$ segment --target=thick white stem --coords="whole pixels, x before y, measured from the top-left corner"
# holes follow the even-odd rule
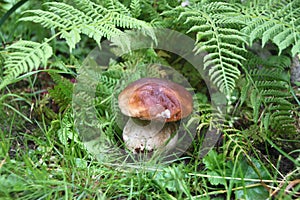
[[[126,147],[134,153],[138,153],[148,151],[146,152],[151,152],[155,150],[168,151],[174,148],[176,144],[178,137],[176,130],[176,123],[165,123],[161,121],[151,121],[146,125],[141,123],[138,123],[131,118],[130,118],[126,124],[123,131],[123,139],[125,143]]]

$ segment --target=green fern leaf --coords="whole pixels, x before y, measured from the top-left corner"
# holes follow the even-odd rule
[[[116,12],[126,15],[130,15],[130,10],[121,3],[119,1],[113,0],[108,0],[106,4],[106,6],[108,9],[113,11]]]
[[[143,21],[130,17],[130,12],[122,3],[115,1],[108,1],[108,9],[100,5],[98,5],[88,0],[80,1],[77,0],[74,6],[58,2],[49,2],[44,4],[48,9],[47,11],[41,10],[34,10],[26,11],[25,14],[33,15],[19,19],[22,21],[30,21],[41,24],[44,28],[57,28],[62,38],[66,39],[71,51],[80,40],[80,34],[84,34],[93,39],[100,45],[100,42],[103,37],[108,38],[114,37],[119,35],[123,32],[120,28],[130,29],[134,28],[147,30],[150,25]]]
[[[283,98],[288,96],[286,91],[282,91],[271,89],[267,89],[269,90],[265,90],[261,92],[261,95],[265,97],[268,96],[270,96],[283,97]]]
[[[223,13],[227,13],[234,12],[236,11],[236,7],[233,5],[228,3],[222,2],[209,2],[211,3],[201,4],[200,3],[195,5],[195,9],[198,10],[203,10],[207,13],[216,14]]]
[[[49,90],[50,98],[51,96],[54,100],[54,101],[59,107],[60,112],[61,112],[70,106],[72,100],[73,90],[73,83],[69,82],[71,81],[67,79],[60,76],[59,74],[55,73],[49,73],[51,77],[56,84],[53,89],[51,89]]]
[[[299,53],[300,49],[299,51],[300,47],[300,39],[298,40],[297,40],[295,44],[292,48],[291,53],[292,51],[292,55],[297,55],[295,54]]]
[[[101,20],[97,21],[96,22],[93,18],[82,11],[69,5],[62,3],[50,2],[52,3],[50,3],[45,4],[49,6],[49,10],[58,14],[61,18],[69,20],[69,22],[66,27],[62,30],[66,29],[67,30],[78,30],[84,34],[92,38],[99,44],[102,37],[110,38],[111,37],[121,33],[116,27],[111,24],[110,17],[108,16],[104,16]]]
[[[284,31],[284,25],[280,24],[277,24],[273,22],[263,34],[262,37],[262,46],[264,47],[267,42],[276,36],[277,33],[282,31],[283,29]],[[250,39],[253,41],[256,37],[254,37]]]
[[[262,37],[265,31],[271,28],[273,24],[269,23],[269,24],[263,22],[265,22],[264,20],[259,18],[260,19],[254,19],[250,25],[245,28],[244,29],[245,34],[248,34],[249,36],[249,42],[251,46],[255,40]],[[265,38],[266,42],[269,38]]]
[[[140,16],[141,12],[141,8],[140,1],[138,0],[132,0],[130,4],[131,11],[131,15],[136,18]]]
[[[271,69],[273,68],[269,69],[265,67],[260,69],[255,69],[251,70],[251,76],[256,78],[258,80],[260,76],[264,81],[270,81],[274,80],[274,77],[276,77],[276,80],[285,83],[289,81],[289,77],[286,73],[282,73],[282,70],[284,69],[277,68]],[[263,73],[263,77],[262,75]],[[282,85],[281,83],[280,85]]]
[[[86,15],[91,17],[94,21],[98,21],[102,19],[109,11],[108,9],[91,1],[87,0],[75,0],[76,3],[85,14],[86,12]]]
[[[295,125],[295,120],[292,116],[293,104],[289,101],[290,95],[288,91],[289,87],[289,79],[282,75],[277,77],[278,74],[284,74],[283,69],[269,69],[265,68],[260,69],[250,70],[250,75],[255,86],[251,91],[251,104],[253,107],[254,122],[259,123],[258,119],[259,113],[262,113],[260,117],[266,131],[271,131],[275,133],[281,133],[285,132],[294,133],[296,132]],[[262,107],[264,111],[261,111]]]
[[[57,28],[62,29],[70,25],[70,24],[69,20],[62,18],[54,13],[46,11],[40,10],[28,10],[30,11],[25,11],[24,14],[34,14],[34,16],[30,16],[21,18],[20,21],[29,21],[40,24],[44,27],[47,28]]]
[[[53,52],[51,47],[46,42],[42,43],[21,40],[11,45],[7,48],[9,55],[5,61],[4,66],[4,73],[5,75],[0,85],[0,91],[4,87],[9,84],[21,75],[28,72],[39,69],[40,65],[47,66],[48,59],[52,56]]]
[[[256,87],[260,88],[258,89],[263,89],[267,88],[269,89],[286,90],[287,88],[287,84],[284,82],[274,80],[270,81],[266,80],[263,80],[264,78],[261,73],[259,78],[256,73],[256,75],[252,77],[254,78],[256,82],[255,83]],[[270,77],[269,75],[266,75],[266,79]],[[267,70],[264,70],[264,72],[267,72]]]
[[[229,96],[235,86],[235,81],[239,78],[240,74],[239,66],[243,66],[241,62],[245,59],[241,53],[246,51],[242,45],[247,44],[246,35],[240,32],[238,29],[232,28],[232,24],[236,24],[239,26],[237,21],[232,21],[230,16],[236,11],[236,8],[232,5],[226,3],[216,2],[204,4],[200,3],[195,5],[194,7],[188,8],[185,11],[181,12],[178,19],[184,19],[186,24],[191,24],[191,28],[187,32],[196,32],[196,44],[195,53],[208,52],[208,53],[204,58],[204,69],[208,70],[212,82],[224,93]]]
[[[279,33],[273,38],[273,42],[278,45],[279,51],[279,55],[282,51],[282,50],[286,49],[286,48],[294,43],[295,39],[298,36],[294,35],[294,34],[290,29],[286,29]]]
[[[62,31],[61,37],[65,39],[69,47],[69,50],[71,53],[72,49],[75,49],[75,45],[81,40],[80,31],[77,29],[73,29],[69,32],[65,31]]]
[[[290,106],[290,110],[292,110],[291,105],[292,107],[292,103],[287,100],[283,98],[271,97],[267,97],[269,98],[265,98],[264,100],[267,104],[271,104],[275,105],[278,104],[276,105]]]
[[[258,39],[262,39],[263,46],[269,41],[271,41],[278,46],[279,54],[281,54],[283,50],[287,49],[288,47],[292,47],[291,53],[295,55],[300,52],[299,44],[300,36],[300,22],[299,18],[300,14],[300,0],[290,1],[281,0],[279,1],[270,1],[267,4],[258,6],[258,7],[253,13],[252,7],[247,8],[244,14],[244,18],[246,26],[242,30],[244,33],[249,35],[249,43],[253,44],[254,41]]]
[[[110,17],[111,17],[113,23],[117,26],[125,28],[130,28],[130,29],[134,28],[149,27],[146,22],[139,20],[136,19],[128,16],[125,16],[115,12],[116,13],[111,13]]]

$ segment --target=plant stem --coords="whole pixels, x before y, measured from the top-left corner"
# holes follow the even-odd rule
[[[14,12],[20,7],[28,1],[29,0],[21,0],[12,7],[1,17],[0,22],[0,29],[2,25],[7,19],[8,19],[10,15]]]

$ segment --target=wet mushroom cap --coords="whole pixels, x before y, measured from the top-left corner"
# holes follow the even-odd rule
[[[173,82],[164,79],[154,78],[143,78],[129,84],[119,95],[118,100],[119,106],[122,113],[128,116],[133,117],[139,118],[143,120],[152,120],[158,118],[164,118],[166,122],[177,121],[183,118],[188,116],[192,111],[193,107],[193,102],[192,95],[182,86]]]

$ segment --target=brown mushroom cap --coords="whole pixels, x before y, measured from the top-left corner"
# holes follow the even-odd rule
[[[139,118],[145,120],[150,120],[158,118],[164,118],[166,122],[177,121],[183,118],[188,116],[192,111],[193,107],[193,103],[192,96],[184,87],[180,85],[164,79],[154,78],[143,78],[129,84],[119,95],[118,100],[119,106],[122,113],[128,116],[133,117]]]

